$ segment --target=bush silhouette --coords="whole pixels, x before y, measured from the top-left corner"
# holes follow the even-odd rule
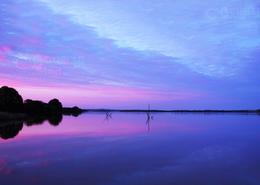
[[[62,112],[62,103],[57,99],[53,99],[49,101],[48,104],[49,108],[51,112]]]
[[[15,89],[7,87],[8,86],[4,86],[0,88],[0,111],[11,112],[22,112],[23,110],[23,99],[21,95],[19,95],[19,94]]]
[[[56,126],[57,126],[62,122],[63,116],[61,113],[55,113],[57,114],[53,114],[48,117],[48,121],[51,125]]]
[[[23,102],[23,99],[21,95],[13,88],[7,87],[8,86],[4,86],[0,88],[0,111],[6,112],[17,113],[24,113],[20,115],[23,115],[23,120],[25,116],[27,120],[26,125],[40,124],[47,120],[49,121],[49,123],[56,126],[57,125],[62,121],[62,118],[63,114],[77,116],[83,112],[84,111],[77,107],[68,108],[70,107],[64,108],[61,102],[57,99],[56,98],[51,100],[47,103],[41,101],[28,99]],[[18,115],[12,115],[12,113],[9,119],[13,119],[13,118]],[[4,118],[6,119],[6,115]]]
[[[24,103],[24,111],[29,114],[30,114],[47,115],[49,112],[48,108],[48,104],[44,103],[45,102],[35,100],[27,99]]]
[[[0,121],[0,138],[7,140],[8,139],[15,138],[22,129],[23,127],[23,122],[21,121],[12,121],[10,122],[1,123]]]
[[[71,108],[63,108],[62,114],[63,113],[65,115],[71,115],[75,117],[79,116],[80,114],[84,112],[85,111],[76,106],[75,106]]]

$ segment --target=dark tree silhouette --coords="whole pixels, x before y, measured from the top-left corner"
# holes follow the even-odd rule
[[[0,111],[11,112],[22,112],[23,110],[23,99],[21,95],[13,88],[7,87],[8,86],[4,86],[0,88]]]
[[[27,125],[38,123],[39,124],[43,123],[46,120],[48,120],[51,125],[53,125],[57,126],[62,120],[62,105],[58,99],[53,99],[47,104],[43,102],[39,101],[31,100],[27,100],[24,102],[25,112],[30,115],[31,119],[26,122]]]
[[[21,130],[22,130],[23,126],[23,122],[21,121],[12,121],[10,122],[3,122],[5,123],[0,122],[0,136],[1,138],[7,140],[5,139],[10,139],[16,137]]]
[[[52,125],[57,126],[62,120],[63,114],[77,116],[83,112],[83,110],[77,107],[69,108],[63,108],[62,103],[57,99],[53,99],[46,103],[41,101],[28,99],[23,102],[23,99],[15,89],[6,86],[0,87],[0,110],[1,114],[0,121],[0,137],[4,139],[14,138],[19,132],[23,127],[23,123],[27,126],[38,125],[43,124],[46,120]]]
[[[32,115],[30,116],[26,119],[24,123],[26,126],[39,125],[43,124],[46,119],[47,119],[45,115]]]
[[[79,116],[80,114],[84,112],[85,111],[76,106],[75,106],[71,108],[63,108],[63,111],[62,111],[64,115],[71,115],[75,117]]]
[[[62,112],[62,107],[63,109],[62,104],[58,99],[53,99],[49,101],[48,104],[49,107],[51,112]]]
[[[57,99],[53,99],[51,100],[47,103],[41,101],[28,99],[23,102],[23,99],[19,94],[14,88],[10,88],[6,86],[4,86],[0,88],[0,112],[3,111],[3,112],[12,113],[22,113],[27,121],[26,122],[27,125],[36,124],[40,124],[47,120],[53,125],[57,125],[61,122],[63,114],[77,116],[83,112],[83,110],[77,107],[69,108],[70,107],[64,108],[61,102]],[[9,119],[16,119],[11,115]],[[6,115],[5,117],[2,119],[6,119]]]
[[[56,126],[58,126],[61,122],[63,118],[63,115],[60,113],[55,113],[57,114],[53,114],[48,117],[48,121],[51,125]]]
[[[45,103],[41,101],[26,99],[28,100],[25,100],[24,104],[24,108],[25,112],[31,115],[47,115],[49,112],[48,104]]]

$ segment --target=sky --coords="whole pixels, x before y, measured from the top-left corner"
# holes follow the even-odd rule
[[[5,85],[16,88],[24,98],[38,99],[47,101],[55,97],[60,99],[65,106],[76,105],[87,108],[146,108],[149,103],[152,108],[169,109],[251,109],[260,108],[260,68],[259,64],[260,52],[260,2],[256,0],[152,0],[146,1],[132,0],[1,0],[0,5],[0,86]]]

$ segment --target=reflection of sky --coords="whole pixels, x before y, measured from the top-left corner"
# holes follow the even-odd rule
[[[0,84],[5,84],[17,87],[24,96],[46,100],[54,96],[60,97],[66,105],[78,104],[82,106],[101,107],[143,107],[150,103],[157,108],[257,108],[259,100],[259,69],[258,65],[259,51],[259,2],[255,0],[237,0],[233,1],[217,0],[208,0],[199,2],[194,0],[157,0],[143,1],[133,0],[129,1],[105,0],[92,1],[88,0],[29,0],[25,2],[21,0],[2,0],[0,4]]]
[[[210,184],[214,182],[218,184],[259,184],[260,161],[259,157],[260,151],[258,145],[260,140],[259,133],[259,116],[249,115],[211,115],[155,114],[154,119],[150,124],[151,130],[147,133],[146,114],[113,114],[113,120],[104,121],[104,114],[87,114],[77,119],[66,117],[58,127],[49,126],[47,122],[39,126],[25,127],[15,139],[0,142],[0,171],[1,185],[18,184],[46,184],[53,182],[60,184],[69,184],[73,183],[80,184],[128,184],[197,184]]]

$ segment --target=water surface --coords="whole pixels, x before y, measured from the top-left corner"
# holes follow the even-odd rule
[[[43,185],[49,184],[82,185],[171,185],[260,185],[260,116],[256,115],[222,114],[185,114],[163,113],[153,114],[154,119],[147,123],[146,114],[130,113],[113,113],[111,117],[98,113],[88,113],[77,117],[63,117],[62,122],[55,126],[50,124],[46,121],[44,123],[30,126],[18,122],[0,127],[0,137],[5,138],[0,140],[0,185],[32,184]]]

